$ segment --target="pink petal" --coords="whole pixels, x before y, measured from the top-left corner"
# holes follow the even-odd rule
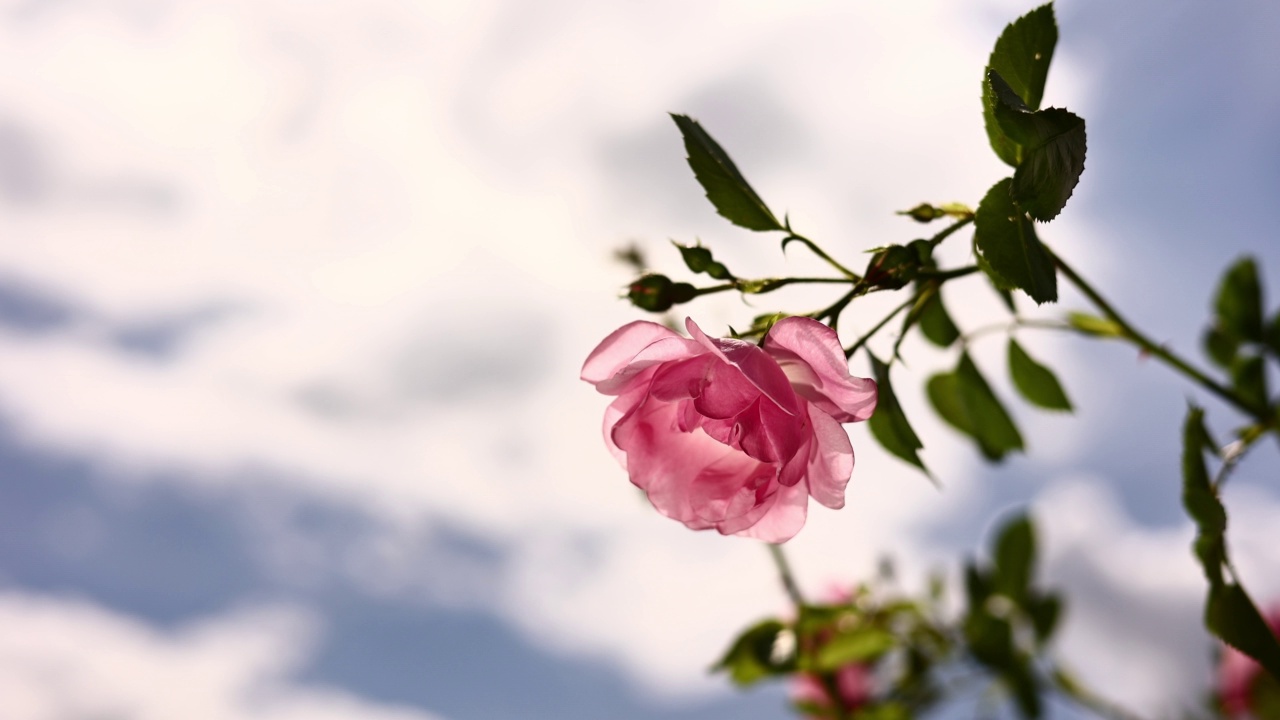
[[[658,324],[646,321],[634,321],[613,332],[594,349],[585,362],[580,375],[581,379],[595,385],[597,390],[606,394],[618,394],[624,391],[626,386],[636,374],[649,367],[665,362],[701,354],[706,351],[699,345]]]
[[[845,490],[854,466],[854,456],[852,446],[847,433],[841,425],[815,405],[809,405],[809,416],[812,424],[814,441],[811,446],[807,471],[808,491],[820,504],[833,509],[841,509],[845,503]]]
[[[740,371],[746,379],[789,414],[796,415],[799,411],[796,395],[789,380],[776,361],[754,344],[734,339],[714,339],[707,336],[691,318],[686,318],[686,327],[694,341]]]
[[[732,533],[739,536],[749,537],[776,544],[786,542],[802,529],[807,515],[808,494],[803,482],[791,487],[779,486],[766,513],[754,525]]]
[[[843,423],[867,420],[875,410],[877,391],[874,380],[850,376],[848,364],[836,333],[830,328],[810,318],[790,317],[781,320],[772,327],[765,340],[764,350],[773,357],[787,377],[796,394],[819,407],[836,420]]]

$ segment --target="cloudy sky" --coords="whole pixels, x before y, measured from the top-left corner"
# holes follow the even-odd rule
[[[731,227],[711,211],[689,173],[668,110],[694,114],[729,150],[763,196],[802,232],[855,265],[868,247],[913,239],[921,229],[891,212],[924,201],[976,201],[1005,171],[986,146],[978,100],[982,66],[999,29],[1032,2],[544,2],[5,0],[0,3],[0,597],[0,718],[501,720],[507,718],[786,718],[780,687],[740,696],[705,671],[738,627],[787,606],[759,543],[691,532],[647,509],[598,439],[604,400],[576,378],[583,357],[609,331],[638,315],[616,298],[630,271],[610,259],[615,247],[635,241],[661,269],[680,265],[667,240],[700,238],[741,275],[822,272],[804,253]],[[979,546],[1000,512],[1029,503],[1042,523],[1050,579],[1072,596],[1061,653],[1105,695],[1150,710],[1189,704],[1208,681],[1210,642],[1196,626],[1202,588],[1178,502],[1177,437],[1187,398],[1203,402],[1224,435],[1235,416],[1128,348],[1026,333],[1019,340],[1059,370],[1079,410],[1070,418],[1016,408],[1032,451],[993,469],[925,410],[919,387],[929,371],[954,360],[908,342],[912,372],[896,382],[944,490],[877,450],[862,425],[850,428],[859,459],[844,511],[817,510],[790,549],[803,586],[815,590],[867,576],[882,556],[894,556],[907,586]],[[1218,272],[1239,253],[1255,253],[1271,286],[1280,288],[1280,253],[1270,217],[1280,192],[1280,66],[1274,60],[1280,5],[1254,2],[1064,0],[1058,9],[1062,35],[1045,99],[1087,118],[1091,153],[1077,195],[1043,236],[1153,335],[1194,356]],[[1236,474],[1227,497],[1239,567],[1258,597],[1280,597],[1276,446],[1266,443]],[[801,291],[762,297],[754,308],[727,297],[690,306],[702,328],[719,333],[764,309],[811,310],[828,296]],[[974,327],[996,307],[978,280],[947,287],[956,317]],[[848,312],[848,335],[872,325],[882,304]],[[1003,348],[994,340],[976,356],[997,377]],[[949,259],[968,262],[959,241]]]

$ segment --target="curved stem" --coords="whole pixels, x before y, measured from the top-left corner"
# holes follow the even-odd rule
[[[788,235],[782,240],[783,248],[785,249],[786,244],[792,240],[800,242],[810,249],[814,253],[848,278],[855,281],[859,280],[860,276],[845,267],[825,252],[812,241],[805,237],[788,230]]]
[[[970,215],[953,223],[929,239],[930,243],[935,246],[952,234],[974,221],[974,216]]]
[[[961,335],[959,339],[962,344],[968,344],[980,336],[1000,331],[1011,332],[1020,328],[1049,329],[1054,330],[1073,331],[1072,325],[1059,321],[1016,318],[1011,322],[1003,323],[995,323],[978,327]]]
[[[1085,280],[1049,248],[1043,247],[1063,275],[1074,285],[1109,319],[1121,329],[1123,337],[1137,345],[1150,355],[1159,359],[1205,389],[1221,398],[1247,415],[1265,424],[1270,420],[1264,410],[1260,410],[1229,388],[1214,380],[1177,355],[1153,341],[1133,326]]]
[[[873,336],[901,312],[914,304],[918,299],[917,295],[913,295],[897,307],[862,336],[851,346],[845,350],[846,358],[850,358],[859,349],[865,345],[869,339]]]

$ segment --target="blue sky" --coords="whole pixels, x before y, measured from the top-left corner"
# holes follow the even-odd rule
[[[739,626],[787,607],[762,548],[749,541],[692,533],[647,509],[598,441],[604,400],[575,378],[582,359],[602,336],[637,314],[615,299],[629,272],[609,259],[613,247],[635,240],[661,269],[679,266],[666,239],[703,240],[740,273],[821,272],[809,259],[726,225],[700,197],[666,111],[692,113],[727,147],[759,191],[803,232],[856,265],[866,248],[912,239],[920,228],[890,212],[926,200],[975,202],[1004,171],[985,146],[977,98],[981,67],[999,28],[1032,5],[1018,2],[601,4],[579,3],[229,2],[211,6],[159,0],[0,3],[0,264],[0,693],[12,718],[68,717],[430,720],[786,717],[781,687],[739,696],[704,671]],[[817,511],[790,549],[803,585],[813,590],[865,576],[889,553],[909,584],[977,547],[1000,512],[1030,503],[1046,537],[1047,575],[1074,599],[1060,651],[1098,690],[1141,708],[1189,703],[1208,680],[1210,642],[1195,626],[1202,589],[1178,503],[1177,434],[1187,399],[1205,403],[1223,435],[1231,413],[1128,348],[1024,332],[1018,339],[1059,370],[1079,410],[1070,418],[1017,409],[1031,452],[991,469],[924,408],[920,381],[954,359],[908,342],[915,380],[896,381],[944,487],[941,492],[873,446],[863,426],[850,428],[858,459],[846,510]],[[1271,288],[1280,287],[1271,209],[1280,193],[1280,67],[1271,58],[1280,12],[1266,3],[1062,2],[1060,43],[1046,98],[1087,118],[1091,153],[1077,194],[1043,236],[1153,335],[1194,357],[1218,273],[1238,254],[1254,253]],[[1266,444],[1240,468],[1227,495],[1239,568],[1258,597],[1280,597],[1275,447]],[[947,288],[954,315],[974,327],[996,310],[991,294],[977,282]],[[758,310],[718,297],[690,308],[707,330],[744,322]],[[777,293],[778,308],[805,311],[825,294]],[[852,311],[843,330],[851,336],[876,322],[875,308]],[[992,341],[975,355],[997,377],[1002,347]],[[1084,303],[1068,293],[1050,315]]]

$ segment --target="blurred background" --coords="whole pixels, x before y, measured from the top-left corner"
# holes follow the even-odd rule
[[[783,258],[774,237],[740,231],[716,216],[689,173],[669,111],[692,113],[728,150],[762,196],[799,230],[857,268],[867,249],[925,233],[895,211],[923,202],[975,202],[1007,171],[987,148],[978,101],[983,64],[1002,26],[1034,5],[1010,0],[911,2],[411,2],[407,0],[3,0],[0,20],[0,719],[754,719],[787,718],[784,687],[737,695],[705,670],[744,624],[787,609],[765,549],[755,542],[689,531],[650,510],[599,441],[604,399],[576,379],[582,359],[606,333],[640,315],[617,296],[632,276],[612,252],[634,242],[658,269],[681,275],[671,240],[704,242],[740,276],[823,272],[797,245]],[[1188,550],[1194,531],[1179,509],[1178,432],[1187,399],[1209,405],[1211,425],[1226,435],[1234,415],[1129,348],[1024,331],[1018,339],[1059,372],[1078,410],[1067,417],[1014,407],[1030,451],[992,469],[926,409],[920,388],[929,371],[954,361],[910,342],[904,350],[913,373],[895,379],[942,489],[876,448],[863,425],[849,427],[859,459],[843,511],[812,507],[808,526],[789,547],[801,584],[812,592],[867,577],[889,555],[906,591],[979,548],[1002,512],[1029,504],[1041,525],[1047,579],[1070,596],[1061,652],[1085,680],[1116,701],[1166,713],[1194,703],[1211,680],[1212,643],[1197,626],[1204,581]],[[1090,150],[1083,180],[1062,216],[1041,235],[1153,335],[1195,358],[1217,276],[1239,253],[1256,253],[1270,288],[1280,287],[1280,250],[1271,228],[1280,193],[1280,4],[1261,2],[1063,0],[1057,7],[1061,36],[1045,100],[1087,118]],[[1246,584],[1261,601],[1280,596],[1280,487],[1271,443],[1243,464],[1227,492],[1233,549]],[[718,297],[686,307],[714,335],[767,310],[809,311],[832,297],[803,289],[742,301]],[[997,304],[977,279],[946,288],[960,324],[974,328]],[[868,329],[885,306],[869,302],[845,313],[846,336]],[[994,337],[976,356],[992,378],[1003,377],[1002,343]],[[967,263],[967,232],[948,258]],[[1086,305],[1069,293],[1052,313]]]

